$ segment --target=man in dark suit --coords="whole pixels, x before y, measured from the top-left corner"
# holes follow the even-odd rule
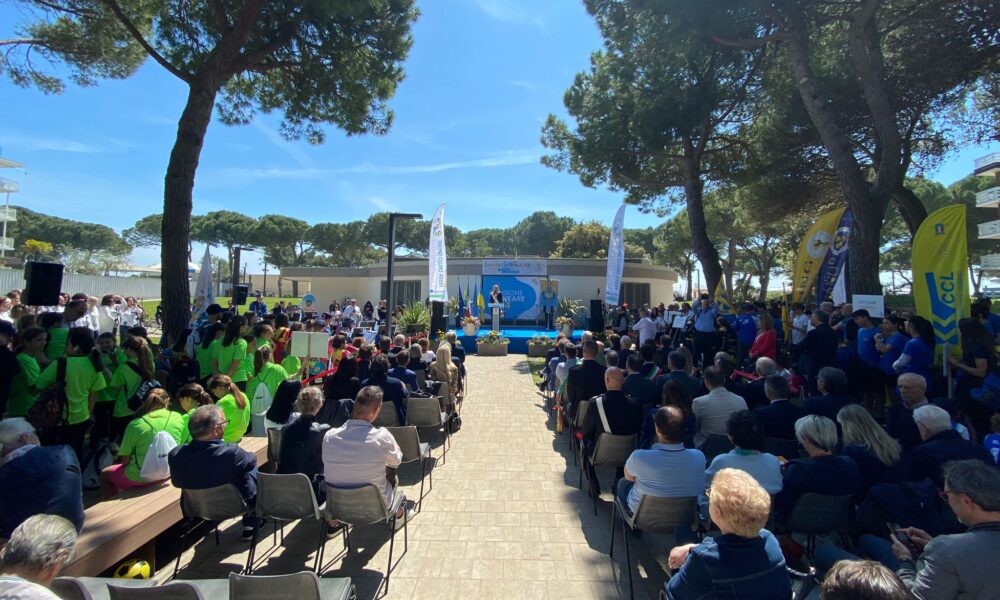
[[[811,321],[814,329],[808,332],[801,345],[801,354],[799,366],[800,373],[808,379],[810,390],[816,390],[818,374],[822,367],[835,366],[838,346],[837,334],[829,325],[830,315],[823,310],[816,310],[812,312]]]
[[[592,494],[599,494],[600,486],[595,470],[588,460],[599,435],[606,433],[617,435],[636,435],[642,426],[643,413],[639,404],[628,399],[623,391],[624,373],[621,369],[613,367],[605,370],[604,381],[606,390],[600,397],[600,409],[597,401],[591,402],[584,417],[582,432],[583,455]],[[624,472],[619,472],[616,479],[622,477]],[[610,431],[604,426],[605,418]],[[604,419],[600,416],[603,407]]]
[[[994,467],[993,455],[982,446],[966,440],[952,428],[951,418],[948,412],[939,406],[925,405],[913,410],[913,418],[916,423],[923,443],[915,447],[910,453],[913,466],[919,476],[931,479],[939,487],[943,486],[942,470],[944,465],[950,461],[972,459],[979,460]]]
[[[606,391],[604,380],[605,369],[596,360],[598,349],[596,341],[590,340],[583,343],[583,360],[580,364],[569,369],[567,379],[567,396],[569,400],[568,414],[571,418],[575,418],[577,406],[581,400],[587,400]]]
[[[657,388],[656,383],[642,376],[640,372],[643,362],[642,356],[632,353],[626,361],[627,374],[624,380],[623,390],[626,395],[634,399],[642,405],[647,407],[658,403]]]
[[[811,397],[805,400],[804,406],[806,413],[827,417],[836,423],[837,413],[845,406],[856,402],[855,398],[847,394],[848,384],[847,374],[842,370],[834,367],[824,367],[819,371],[817,379],[817,387],[820,395]]]
[[[767,436],[783,440],[795,440],[795,422],[807,414],[803,408],[792,404],[788,398],[789,394],[789,385],[783,376],[773,375],[765,379],[765,393],[770,402],[767,406],[760,407],[754,410],[762,422]]]
[[[248,511],[243,517],[243,537],[249,540],[258,521],[253,514],[257,491],[257,473],[256,456],[242,449],[236,444],[225,443],[222,439],[226,420],[221,408],[214,404],[198,407],[190,417],[188,427],[193,441],[185,445],[177,446],[170,451],[168,458],[172,483],[177,488],[198,490],[231,484],[238,489],[248,507]]]
[[[405,424],[405,410],[404,399],[409,397],[409,393],[402,381],[394,377],[388,376],[389,368],[388,358],[382,353],[373,357],[370,372],[370,378],[362,382],[362,387],[371,385],[378,387],[383,391],[383,402],[392,402],[395,408],[400,425]]]
[[[643,358],[643,364],[639,372],[643,376],[655,382],[660,373],[660,369],[653,360],[656,349],[654,344],[647,343],[639,346],[638,353]]]
[[[699,396],[703,386],[702,381],[687,374],[685,370],[687,366],[687,359],[685,355],[678,351],[673,351],[668,354],[667,361],[667,365],[669,372],[659,377],[656,382],[657,398],[662,397],[663,388],[668,381],[673,380],[685,386],[693,398]]]
[[[754,363],[754,373],[756,379],[749,381],[742,380],[740,391],[735,392],[744,398],[751,410],[761,406],[766,406],[769,402],[765,393],[764,384],[766,378],[776,374],[778,367],[776,361],[766,357],[758,357]]]
[[[392,369],[388,372],[388,376],[396,378],[403,382],[407,386],[409,390],[417,390],[418,386],[416,373],[408,368],[409,364],[409,353],[406,351],[400,351],[396,356],[396,367]]]

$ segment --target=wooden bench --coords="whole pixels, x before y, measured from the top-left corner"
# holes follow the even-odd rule
[[[156,537],[183,519],[180,505],[181,489],[174,487],[169,481],[154,486],[129,490],[86,509],[84,527],[78,539],[74,559],[63,567],[60,575],[71,576],[97,576],[123,559],[141,550],[142,557],[155,568],[154,541]],[[267,437],[246,437],[240,443],[241,448],[256,455],[258,467],[267,463]]]

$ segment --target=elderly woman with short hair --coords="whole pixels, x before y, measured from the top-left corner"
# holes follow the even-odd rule
[[[801,496],[806,493],[841,496],[856,495],[860,490],[863,484],[861,473],[857,466],[851,458],[837,455],[838,438],[836,426],[832,420],[818,415],[808,415],[797,420],[795,424],[795,437],[808,454],[807,458],[792,460],[787,466],[784,473],[782,491],[775,496],[776,511],[779,522],[788,516]]]
[[[752,476],[739,469],[725,468],[716,473],[708,492],[711,500],[709,509],[712,520],[723,534],[715,538],[706,538],[702,543],[675,547],[670,553],[668,561],[669,568],[678,570],[666,585],[667,597],[671,599],[721,597],[737,600],[792,598],[791,586],[778,540],[764,527],[770,515],[771,498]]]
[[[321,387],[304,387],[299,393],[294,407],[299,414],[299,418],[282,428],[279,452],[277,473],[282,474],[302,473],[312,481],[318,497],[323,488],[323,479],[322,444],[325,433],[330,429],[330,425],[318,422],[316,416],[325,402]]]

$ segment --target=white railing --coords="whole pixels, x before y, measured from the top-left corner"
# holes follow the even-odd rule
[[[0,237],[0,249],[7,251],[14,251],[14,239],[9,237]]]
[[[17,193],[19,190],[19,186],[17,181],[12,180],[4,178],[0,178],[0,193]]]
[[[16,221],[17,213],[17,209],[10,208],[4,207],[0,207],[0,222],[11,222]]]
[[[975,160],[975,169],[978,170],[986,167],[992,164],[1000,164],[1000,152],[995,152]]]
[[[1000,203],[1000,187],[995,187],[976,193],[976,201],[977,207],[988,208],[997,207]]]
[[[978,227],[979,239],[1000,239],[1000,220],[996,220],[980,224]]]
[[[109,293],[150,299],[161,297],[161,282],[160,278],[132,277],[96,276],[67,273],[63,275],[61,289],[66,292],[72,294],[80,292],[99,297]],[[16,267],[9,269],[0,269],[0,294],[15,288],[24,288],[23,267]],[[196,287],[197,282],[192,280],[189,284],[192,295]]]

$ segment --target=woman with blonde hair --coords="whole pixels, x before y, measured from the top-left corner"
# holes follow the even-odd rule
[[[843,433],[843,446],[841,454],[854,460],[861,473],[864,484],[862,494],[876,484],[902,481],[907,474],[907,465],[899,442],[890,436],[886,432],[863,406],[856,404],[848,404],[837,413],[837,421],[840,425]]]
[[[773,318],[768,312],[763,312],[757,316],[757,320],[758,332],[749,353],[752,360],[755,360],[760,357],[766,357],[776,361],[777,351],[777,341]]]
[[[207,387],[209,393],[223,412],[226,418],[226,424],[223,435],[223,440],[228,443],[239,443],[246,432],[250,422],[250,406],[247,398],[228,375],[214,375],[209,379]]]
[[[460,384],[458,367],[453,363],[451,345],[446,342],[442,342],[438,348],[436,354],[436,360],[429,365],[428,376],[435,380],[449,383],[450,395],[449,401],[453,402],[456,398]]]
[[[666,583],[667,598],[691,598],[724,597],[734,599],[767,598],[792,598],[791,585],[779,542],[765,527],[770,514],[771,498],[752,476],[739,469],[725,468],[717,472],[707,493],[710,499],[709,511],[711,518],[723,535],[707,539],[700,544],[690,544],[673,548],[669,555],[668,566],[679,571]]]
[[[168,433],[177,445],[183,441],[186,427],[184,416],[169,409],[171,398],[168,392],[161,388],[155,388],[147,393],[142,405],[135,413],[135,417],[127,426],[118,453],[118,463],[103,470],[101,474],[101,491],[104,499],[112,497],[119,491],[132,488],[149,486],[159,481],[148,481],[142,477],[141,470],[152,442],[158,433],[162,431]]]

